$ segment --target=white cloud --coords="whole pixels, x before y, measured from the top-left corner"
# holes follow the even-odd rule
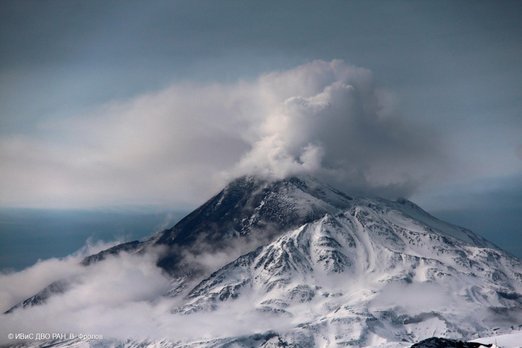
[[[39,261],[34,265],[28,268],[18,272],[12,272],[0,273],[0,312],[3,313],[17,303],[35,294],[51,283],[83,272],[85,269],[78,264],[85,256],[93,254],[119,243],[117,240],[111,243],[94,243],[88,242],[84,247],[74,254],[62,259],[55,258]]]
[[[290,70],[265,74],[252,81],[205,85],[179,84],[158,92],[103,106],[95,113],[42,124],[39,135],[11,135],[0,138],[0,185],[2,205],[71,207],[99,206],[117,204],[150,204],[191,205],[201,202],[233,176],[249,173],[278,177],[300,173],[311,173],[347,188],[394,195],[407,195],[416,185],[440,167],[441,157],[435,150],[434,140],[422,129],[403,120],[395,111],[396,102],[391,93],[378,88],[368,70],[352,67],[340,61],[315,61]]]
[[[16,298],[24,287],[16,279],[25,281],[31,289],[23,290],[32,295],[47,285],[43,278],[52,281],[68,278],[70,286],[67,292],[50,297],[45,304],[15,311],[10,314],[2,316],[2,324],[0,328],[0,344],[9,343],[8,334],[13,332],[34,333],[68,333],[102,335],[106,338],[117,338],[125,340],[130,337],[138,339],[169,339],[173,341],[232,336],[264,331],[276,327],[282,328],[280,319],[255,311],[255,302],[248,294],[223,306],[218,311],[191,314],[189,321],[186,315],[171,312],[179,302],[178,298],[162,297],[172,285],[172,279],[165,276],[155,263],[160,252],[150,252],[144,255],[134,255],[122,254],[87,267],[78,266],[78,259],[55,260],[38,264],[22,272],[9,275],[0,275],[0,287],[3,299],[10,298],[10,303],[2,301],[2,311],[15,304],[12,299]],[[232,317],[239,320],[228,320]]]

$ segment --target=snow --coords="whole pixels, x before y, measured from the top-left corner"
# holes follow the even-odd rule
[[[522,331],[518,331],[510,333],[494,336],[485,337],[481,338],[471,341],[472,342],[476,342],[486,344],[493,344],[499,348],[518,348],[522,347]]]

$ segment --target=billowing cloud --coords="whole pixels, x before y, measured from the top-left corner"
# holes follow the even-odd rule
[[[41,124],[38,135],[13,135],[0,138],[0,177],[3,205],[64,206],[95,206],[117,204],[195,204],[206,198],[234,176],[252,174],[276,177],[305,173],[315,175],[349,190],[357,190],[384,195],[408,195],[419,183],[428,179],[431,173],[440,171],[442,159],[434,135],[402,118],[396,109],[396,100],[391,93],[377,86],[370,71],[350,66],[341,61],[315,61],[290,70],[265,74],[254,80],[223,84],[178,84],[158,92],[103,106],[97,112]]]
[[[351,67],[339,61],[327,62],[315,62],[287,72],[270,74],[261,78],[261,85],[268,91],[272,91],[280,98],[274,107],[265,114],[250,144],[250,149],[242,158],[238,166],[239,172],[263,173],[269,176],[283,177],[294,174],[307,173],[321,177],[349,190],[361,190],[384,195],[407,195],[422,180],[426,179],[430,170],[437,170],[434,161],[440,165],[442,158],[438,152],[435,140],[423,129],[400,118],[395,109],[396,102],[390,93],[377,87],[370,72],[364,69]]]

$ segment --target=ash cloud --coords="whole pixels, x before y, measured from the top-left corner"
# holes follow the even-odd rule
[[[397,113],[393,95],[377,86],[370,71],[349,66],[339,61],[325,62],[317,61],[289,71],[269,74],[261,78],[260,83],[266,91],[270,91],[279,98],[275,106],[264,114],[249,143],[250,149],[242,158],[236,168],[238,173],[263,174],[267,176],[280,178],[290,175],[305,173],[315,175],[346,189],[388,196],[409,195],[421,181],[427,179],[430,172],[436,172],[443,159],[437,143],[426,129],[406,121]]]
[[[335,60],[330,62],[314,61],[289,70],[267,73],[253,80],[224,84],[177,84],[158,92],[103,106],[96,112],[40,124],[39,135],[20,134],[4,136],[0,141],[0,189],[3,193],[0,204],[63,207],[77,206],[82,207],[127,204],[193,205],[205,199],[233,177],[245,174],[254,174],[277,178],[304,173],[317,176],[341,188],[386,196],[408,196],[420,182],[425,182],[442,170],[445,162],[435,135],[401,116],[396,109],[397,101],[393,94],[377,85],[370,71]]]

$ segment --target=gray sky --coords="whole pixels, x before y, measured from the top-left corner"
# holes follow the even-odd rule
[[[305,170],[327,177],[348,189],[408,196],[425,208],[485,233],[502,234],[507,245],[519,233],[522,189],[522,39],[522,3],[518,1],[334,1],[322,3],[307,1],[1,1],[0,9],[0,206],[65,208],[150,205],[193,208],[232,176],[259,168],[285,168],[279,175]],[[491,216],[479,225],[474,216]],[[280,116],[290,121],[281,126],[278,122]]]

